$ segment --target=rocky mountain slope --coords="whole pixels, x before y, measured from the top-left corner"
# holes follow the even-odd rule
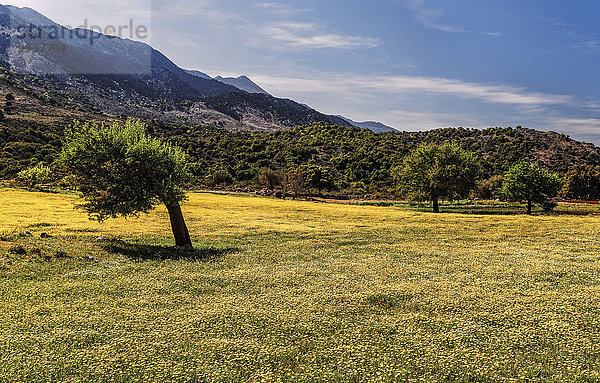
[[[0,63],[11,78],[22,86],[47,97],[54,104],[67,107],[75,105],[79,109],[88,109],[114,116],[128,116],[146,119],[154,119],[171,123],[208,124],[235,129],[284,129],[308,122],[328,122],[350,126],[348,122],[341,122],[338,118],[325,115],[287,100],[282,100],[266,95],[257,102],[254,95],[224,82],[235,82],[241,87],[251,87],[252,82],[248,78],[218,81],[200,73],[191,73],[179,67],[161,53],[144,43],[79,29],[73,30],[62,27],[32,9],[0,5]],[[33,34],[20,32],[32,29],[37,32]]]

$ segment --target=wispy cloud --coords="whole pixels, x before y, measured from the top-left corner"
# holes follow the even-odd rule
[[[280,48],[328,49],[341,49],[372,48],[381,44],[380,40],[368,37],[355,36],[339,33],[332,33],[324,32],[320,27],[313,23],[291,22],[278,22],[266,24],[258,28],[258,34],[261,40],[253,42],[256,44],[275,44],[271,47]]]
[[[213,24],[229,22],[242,19],[240,15],[230,12],[226,12],[222,10],[211,0],[173,0],[168,2],[153,2],[153,10],[157,15],[166,16],[174,18],[194,18],[197,23],[200,20]]]
[[[360,76],[348,74],[324,73],[316,79],[313,75],[309,78],[279,77],[260,76],[262,81],[280,89],[288,86],[309,89],[313,91],[326,92],[335,89],[340,89],[360,91],[373,91],[394,94],[411,93],[442,94],[489,103],[513,105],[528,108],[550,105],[572,105],[579,104],[579,100],[573,96],[542,93],[529,91],[524,88],[505,85],[494,85],[466,82],[459,80],[433,77],[393,76]]]
[[[272,2],[260,2],[255,4],[255,6],[263,11],[272,14],[270,15],[283,16],[291,16],[311,11],[313,9],[307,9],[293,8],[291,5]]]
[[[600,145],[600,118],[573,117],[556,115],[552,115],[540,119],[538,127],[540,129],[548,131],[554,131],[564,133],[574,138],[575,139],[587,142],[592,142],[596,145]]]
[[[493,37],[497,37],[502,34],[498,32],[481,32],[465,30],[463,26],[458,26],[450,25],[440,21],[444,16],[444,12],[439,9],[429,7],[425,4],[425,0],[405,0],[405,5],[410,9],[415,12],[415,20],[425,26],[425,27],[445,32],[454,33],[470,33],[487,35]]]
[[[294,76],[280,76],[251,74],[252,79],[274,95],[288,97],[304,102],[325,113],[344,115],[357,121],[366,120],[377,120],[401,130],[422,130],[454,126],[485,128],[491,126],[511,126],[522,125],[544,130],[556,130],[584,139],[600,142],[600,119],[581,117],[593,115],[597,102],[581,99],[572,95],[543,93],[505,84],[489,84],[434,77],[383,75],[360,75],[349,73],[307,73]]]
[[[574,47],[579,50],[584,52],[591,53],[600,53],[600,38],[593,35],[577,33],[573,31],[569,31],[567,34],[570,38],[574,40]]]
[[[417,112],[409,110],[399,109],[394,109],[380,116],[386,121],[393,121],[393,125],[401,130],[410,131],[415,131],[427,129],[450,127],[483,127],[487,125],[480,120],[471,116],[460,114],[432,112]]]
[[[558,19],[541,16],[533,17],[532,20],[541,21],[555,28],[571,40],[572,47],[583,53],[594,54],[600,53],[600,37],[592,34],[581,33],[577,31],[577,27],[573,25],[564,22]]]

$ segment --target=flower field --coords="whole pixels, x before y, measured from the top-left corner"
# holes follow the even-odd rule
[[[0,188],[0,381],[7,382],[563,382],[600,382],[600,214],[550,216],[435,214],[403,207],[380,207],[277,200],[245,196],[192,193],[183,209],[197,251],[183,254],[169,249],[172,242],[167,212],[163,209],[130,220],[116,219],[101,224],[89,221],[84,213],[73,208],[75,196]],[[51,237],[39,238],[43,231]]]

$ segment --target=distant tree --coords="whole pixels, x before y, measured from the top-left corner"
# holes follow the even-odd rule
[[[334,178],[332,172],[328,168],[321,166],[312,164],[306,166],[303,170],[305,177],[305,183],[308,188],[317,189],[319,195],[321,195],[323,190],[334,190],[336,186],[335,185]]]
[[[540,167],[536,164],[530,164],[521,162],[512,166],[505,175],[500,193],[503,198],[508,201],[516,202],[527,201],[527,214],[531,214],[533,205],[536,204],[542,205],[547,211],[552,206],[549,202],[552,198],[557,196],[562,186],[561,180],[557,174],[548,171]]]
[[[186,199],[181,185],[190,180],[190,163],[186,154],[180,149],[147,135],[145,125],[136,120],[128,120],[123,126],[117,123],[110,126],[77,122],[66,130],[64,144],[59,161],[74,181],[86,201],[82,206],[89,213],[91,218],[101,221],[119,216],[136,216],[141,212],[148,212],[160,203],[165,205],[169,214],[171,225],[177,248],[192,249],[191,239],[179,204]]]
[[[259,172],[258,177],[257,175],[259,185],[268,189],[273,190],[281,185],[281,176],[278,172],[273,170],[269,168],[262,168]]]
[[[395,178],[399,181],[401,192],[411,200],[432,201],[434,212],[439,213],[439,198],[454,199],[467,197],[475,184],[480,170],[479,161],[475,154],[465,150],[455,144],[445,144],[441,146],[431,145],[421,145],[411,152],[404,160],[402,165],[395,170]]]
[[[503,179],[503,175],[496,175],[487,179],[477,182],[475,188],[471,194],[472,198],[475,198],[485,200],[489,200],[494,199],[499,197],[498,193],[501,187]]]
[[[234,179],[230,172],[226,169],[220,166],[218,166],[213,168],[205,178],[204,180],[207,185],[211,187],[226,186],[233,184]]]
[[[285,173],[283,179],[284,187],[286,192],[291,192],[295,199],[302,191],[303,186],[305,183],[305,176],[301,169],[296,168],[287,170]]]
[[[580,165],[569,170],[564,177],[564,184],[560,194],[562,197],[570,199],[577,199],[591,201],[596,201],[600,200],[600,166]]]
[[[40,184],[46,183],[52,179],[53,173],[50,167],[40,163],[35,166],[26,169],[18,173],[17,177],[22,180],[26,183],[28,187],[33,188]]]

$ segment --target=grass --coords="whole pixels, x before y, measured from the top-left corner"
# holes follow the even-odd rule
[[[169,223],[164,208],[134,220],[112,220],[101,225],[87,220],[86,214],[73,209],[74,196],[0,189],[0,328],[0,377],[7,382],[384,382],[412,381],[437,382],[589,382],[600,381],[600,215],[505,216],[501,215],[434,214],[403,207],[358,206],[288,201],[204,193],[192,194],[183,209],[198,251],[183,254],[170,249]],[[32,232],[32,237],[17,236],[24,230]],[[40,232],[51,234],[52,238],[40,239]]]

